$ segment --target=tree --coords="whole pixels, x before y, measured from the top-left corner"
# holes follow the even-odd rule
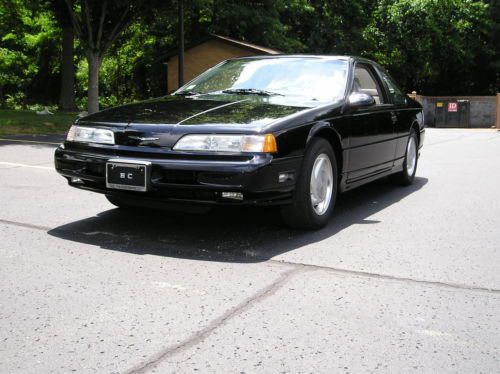
[[[1,0],[0,5],[0,105],[8,105],[14,107],[21,105],[26,106],[29,97],[41,97],[44,102],[50,101],[53,90],[50,86],[57,69],[57,64],[54,57],[57,53],[58,38],[57,29],[52,15],[44,5],[37,1],[9,0]]]
[[[427,95],[486,94],[496,93],[500,85],[500,0],[311,0],[185,0],[186,45],[197,42],[210,32],[270,47],[289,53],[354,54],[370,57],[384,65],[407,90],[415,90]],[[98,110],[99,101],[104,107],[166,94],[166,79],[165,54],[178,48],[176,0],[36,0],[0,0],[0,105],[14,107],[36,104],[50,105],[58,102],[63,110],[73,106],[72,95],[75,89],[76,101],[81,105],[88,96],[89,112]],[[72,80],[75,64],[76,68],[74,88]],[[73,42],[75,51],[72,57]]]
[[[336,1],[324,0],[294,0],[286,3],[281,12],[281,19],[289,30],[289,36],[302,42],[305,47],[305,51],[309,53],[328,54],[349,54],[360,55],[366,45],[363,36],[363,30],[369,22],[374,0],[340,0]]]
[[[209,11],[200,10],[198,13],[204,16],[207,30],[215,33],[281,50],[285,52],[292,51],[299,52],[304,50],[305,46],[299,41],[293,38],[288,35],[288,27],[281,22],[281,13],[288,5],[288,0],[249,0],[244,2],[236,0],[221,0],[205,1],[199,0],[201,4]],[[295,0],[290,3],[301,2],[305,0]]]
[[[65,0],[75,32],[81,43],[84,49],[88,64],[88,112],[93,113],[99,110],[99,72],[103,57],[106,52],[119,35],[133,19],[133,11],[139,5],[139,1],[113,0],[80,0],[75,6],[71,0]]]
[[[461,0],[402,0],[392,1],[380,0],[372,15],[370,23],[363,33],[368,45],[365,53],[386,67],[402,84],[407,91],[416,90],[425,94],[467,94],[484,92],[485,88],[477,85],[492,55],[492,48],[488,41],[492,22],[488,15],[488,5],[481,1]]]
[[[53,0],[51,5],[61,30],[62,50],[61,69],[61,87],[59,99],[59,108],[63,111],[73,111],[76,109],[75,98],[75,79],[74,56],[74,33],[70,15],[65,0]]]
[[[483,61],[487,66],[485,74],[481,75],[482,80],[478,81],[479,87],[488,87],[490,93],[495,94],[500,92],[500,1],[496,0],[490,0],[487,2],[489,5],[489,19],[492,20],[492,25],[488,41],[488,45],[491,46],[491,56],[486,56]]]

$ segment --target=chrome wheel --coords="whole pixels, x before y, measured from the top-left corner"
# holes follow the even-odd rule
[[[310,196],[313,209],[317,215],[323,215],[329,208],[333,192],[334,184],[333,172],[330,159],[326,153],[321,153],[315,160],[312,170],[310,184]]]
[[[410,136],[407,147],[406,160],[406,166],[407,172],[410,177],[414,174],[416,166],[417,160],[417,147],[415,138],[412,136]]]

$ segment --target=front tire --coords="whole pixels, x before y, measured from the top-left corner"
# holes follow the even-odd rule
[[[297,179],[292,204],[281,207],[281,214],[285,223],[291,227],[303,229],[317,229],[326,225],[332,213],[336,198],[338,186],[338,175],[337,164],[335,154],[329,142],[322,138],[313,138],[310,145],[307,150]]]

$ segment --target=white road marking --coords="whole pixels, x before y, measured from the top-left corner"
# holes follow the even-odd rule
[[[57,143],[55,142],[35,141],[19,139],[16,139],[0,138],[0,141],[15,142],[28,143],[43,144],[60,145],[62,142]]]
[[[435,330],[427,329],[418,329],[414,332],[421,334],[429,336],[438,337],[452,337],[453,335],[449,333]]]
[[[159,288],[168,288],[183,292],[190,293],[198,295],[206,295],[206,292],[201,290],[188,288],[178,284],[174,284],[162,281],[153,281],[152,284]]]
[[[32,165],[17,163],[6,162],[0,161],[0,165],[12,166],[17,167],[23,167],[39,169],[55,171],[56,170],[52,167],[49,167],[36,165]]]

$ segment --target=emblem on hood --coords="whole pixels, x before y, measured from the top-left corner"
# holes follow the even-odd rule
[[[140,141],[140,142],[153,141],[159,140],[159,138],[151,137],[143,137],[129,136],[130,139],[132,139]]]

